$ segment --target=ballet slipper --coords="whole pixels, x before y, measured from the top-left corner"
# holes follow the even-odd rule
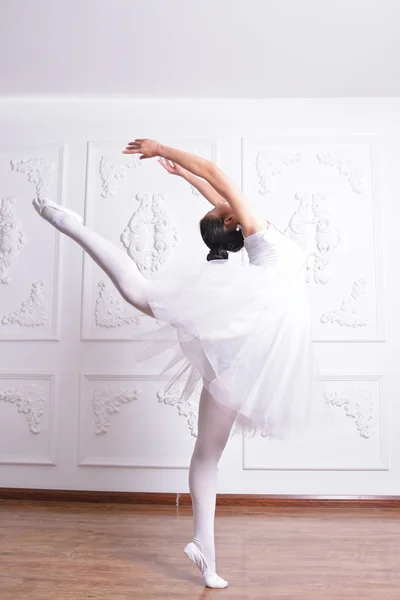
[[[76,218],[81,225],[83,222],[82,216],[77,213],[46,198],[42,199],[35,198],[32,203],[34,208],[38,213],[39,215],[43,216],[42,212],[46,207],[50,207],[61,212]]]
[[[196,545],[192,541],[185,547],[184,552],[188,557],[200,570],[202,574],[205,585],[210,588],[225,588],[228,586],[228,582],[223,579],[216,574],[209,571],[207,563],[203,555]]]

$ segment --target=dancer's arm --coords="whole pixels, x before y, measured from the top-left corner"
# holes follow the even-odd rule
[[[265,221],[256,211],[245,196],[215,164],[208,160],[193,154],[163,145],[153,140],[145,139],[137,139],[133,142],[129,143],[127,147],[123,152],[126,154],[141,154],[141,159],[150,158],[159,156],[178,164],[195,175],[204,179],[228,202],[242,226],[244,235],[247,236],[260,230],[265,228]]]
[[[227,202],[208,182],[194,175],[179,165],[165,159],[159,159],[158,162],[171,174],[176,175],[186,180],[191,185],[199,191],[201,195],[207,199],[213,206],[216,206],[222,202]]]

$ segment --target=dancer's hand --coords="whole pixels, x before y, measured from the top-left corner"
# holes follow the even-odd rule
[[[159,159],[158,161],[170,174],[177,175],[184,178],[188,178],[189,172],[185,169],[176,163],[173,162],[166,159]]]
[[[135,139],[135,141],[129,143],[125,150],[121,151],[125,154],[141,154],[140,159],[145,159],[160,156],[161,150],[161,145],[159,142],[149,139]]]

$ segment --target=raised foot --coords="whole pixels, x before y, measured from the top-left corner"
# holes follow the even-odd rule
[[[202,553],[192,541],[185,547],[184,552],[188,557],[200,570],[203,576],[203,579],[206,586],[212,588],[226,588],[229,583],[215,573],[211,573],[208,569],[207,563]]]
[[[59,212],[74,218],[81,224],[83,223],[83,218],[77,213],[71,210],[57,204],[46,198],[35,198],[32,203],[36,211],[44,218],[54,224],[53,221],[52,215],[54,215],[53,209]],[[44,213],[44,209],[48,209]]]

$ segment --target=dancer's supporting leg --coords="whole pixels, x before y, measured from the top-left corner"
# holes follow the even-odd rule
[[[203,388],[200,400],[198,420],[198,436],[191,461],[189,475],[189,484],[193,507],[195,531],[193,541],[184,550],[203,573],[205,584],[209,587],[226,587],[228,583],[216,575],[215,560],[214,531],[214,523],[216,499],[217,465],[228,440],[236,415],[234,411],[226,410],[216,403],[212,396]]]
[[[146,298],[146,289],[149,283],[126,253],[119,249],[112,243],[83,225],[78,215],[46,199],[35,199],[33,204],[38,213],[60,231],[68,236],[79,244],[92,258],[109,277],[125,300],[139,310],[150,316],[154,316]]]

